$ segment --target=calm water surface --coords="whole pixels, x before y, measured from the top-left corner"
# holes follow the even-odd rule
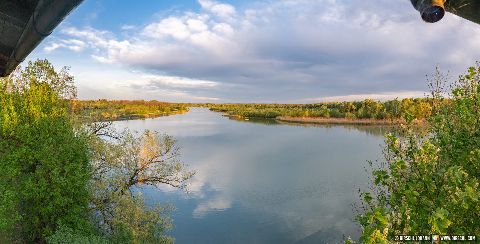
[[[352,204],[358,201],[358,189],[367,187],[368,175],[364,169],[367,160],[380,159],[385,127],[306,126],[279,124],[269,121],[235,121],[201,108],[194,108],[187,114],[144,120],[115,122],[116,127],[139,131],[147,129],[163,132],[176,137],[181,148],[182,160],[197,172],[189,187],[189,193],[165,187],[158,189],[148,188],[144,190],[144,197],[150,202],[170,203],[176,206],[177,210],[173,215],[175,227],[170,234],[175,237],[177,243],[341,243],[344,236],[359,237],[359,228],[353,220],[355,214]]]

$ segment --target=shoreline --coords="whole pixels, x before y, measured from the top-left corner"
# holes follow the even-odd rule
[[[159,114],[151,115],[153,114],[145,115],[136,115],[124,116],[126,115],[115,117],[117,118],[98,118],[98,120],[94,120],[94,122],[115,122],[122,121],[137,120],[156,119],[156,118],[172,116],[177,115],[181,115],[189,112],[189,110],[185,110],[187,111],[183,111],[174,113],[163,114]],[[83,115],[85,116],[79,116],[80,119],[84,119],[88,121],[92,118],[91,116],[87,116]]]
[[[313,124],[336,125],[387,125],[391,126],[400,124],[406,122],[402,120],[374,119],[357,119],[335,118],[325,118],[303,117],[298,117],[280,116],[274,119],[278,120],[276,121],[287,122],[299,123],[308,124]],[[425,123],[425,121],[416,121],[415,124],[421,124]]]

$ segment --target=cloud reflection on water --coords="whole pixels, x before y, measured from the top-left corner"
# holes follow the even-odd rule
[[[155,193],[149,192],[153,198],[161,201],[169,196],[176,196],[174,204],[184,206],[179,210],[182,217],[176,218],[174,234],[180,243],[194,240],[198,243],[206,243],[212,240],[210,235],[221,229],[227,231],[224,236],[214,240],[218,242],[307,242],[338,242],[342,240],[342,235],[358,235],[358,226],[352,221],[354,214],[352,204],[358,200],[358,187],[365,187],[368,179],[363,169],[367,160],[374,160],[378,158],[383,140],[373,128],[339,127],[313,127],[241,123],[227,119],[218,114],[201,109],[194,109],[188,114],[143,121],[118,122],[118,126],[127,126],[131,129],[143,129],[158,130],[174,136],[179,140],[183,158],[197,173],[189,186],[189,195],[163,186],[160,192]],[[199,228],[198,223],[208,227],[209,233],[189,239],[192,229]],[[214,219],[224,217],[221,227]],[[239,219],[246,219],[241,224]]]

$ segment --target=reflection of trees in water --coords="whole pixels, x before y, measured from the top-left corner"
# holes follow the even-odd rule
[[[344,230],[341,229],[335,226],[334,226],[327,228],[318,230],[318,231],[302,239],[295,242],[295,244],[319,243],[331,243],[342,243],[345,236]]]
[[[293,126],[310,127],[331,128],[336,128],[340,127],[348,130],[364,132],[368,135],[379,136],[383,136],[387,133],[394,131],[395,131],[395,126],[383,125],[345,125],[337,124],[333,125],[323,124],[315,124],[295,123],[286,123],[286,125]]]
[[[364,132],[368,135],[379,136],[383,136],[388,133],[396,131],[397,128],[394,126],[388,125],[390,126],[382,125],[338,125],[350,130],[354,130]]]
[[[324,124],[314,124],[290,122],[279,121],[275,119],[255,118],[249,118],[248,120],[241,118],[230,116],[225,116],[232,120],[240,122],[260,124],[266,125],[287,126],[310,127],[331,128],[340,127],[344,128],[348,130],[352,130],[364,132],[368,135],[379,136],[383,136],[387,133],[397,131],[399,130],[396,126],[386,125],[346,125],[336,124],[332,125]]]
[[[397,136],[401,137],[405,136],[406,130],[399,125],[339,125],[345,128],[351,129],[364,132],[369,135],[378,136],[385,136],[385,134],[392,133]],[[428,132],[427,130],[428,126],[424,125],[417,125],[419,126],[414,126],[410,127],[413,133],[423,137],[427,136]]]
[[[240,122],[252,123],[268,125],[276,125],[283,124],[275,119],[259,118],[248,118],[248,119],[231,116],[223,115],[226,117],[230,119],[230,120],[234,120]]]

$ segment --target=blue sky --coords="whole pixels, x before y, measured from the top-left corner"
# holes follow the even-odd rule
[[[367,1],[345,0],[181,0],[85,0],[27,59],[47,58],[57,66],[70,66],[75,77],[80,99],[152,99],[175,102],[275,102],[302,103],[324,101],[357,100],[365,98],[388,99],[397,97],[422,96],[427,90],[425,75],[432,73],[436,65],[452,74],[452,79],[475,63],[480,54],[480,27],[448,13],[440,23],[428,24],[423,22],[408,0],[383,0]]]

